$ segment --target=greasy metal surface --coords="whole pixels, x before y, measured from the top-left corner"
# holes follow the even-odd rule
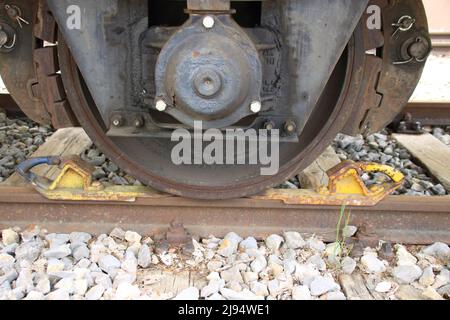
[[[286,205],[279,201],[264,201],[248,199],[241,199],[222,201],[203,201],[172,197],[156,199],[146,198],[130,203],[105,202],[107,203],[49,201],[30,188],[10,188],[0,187],[0,227],[15,226],[25,227],[32,223],[41,225],[51,231],[66,232],[83,230],[97,234],[110,232],[113,228],[118,226],[148,235],[165,232],[172,221],[177,220],[192,234],[203,236],[215,235],[222,236],[231,231],[237,232],[242,236],[250,235],[260,237],[284,231],[293,230],[309,234],[314,233],[323,237],[327,241],[335,241],[336,226],[339,218],[339,208],[324,206],[304,206]],[[374,207],[365,208],[351,207],[351,225],[359,226],[370,224],[379,239],[402,243],[423,244],[439,241],[450,243],[450,197],[416,197],[390,196]]]

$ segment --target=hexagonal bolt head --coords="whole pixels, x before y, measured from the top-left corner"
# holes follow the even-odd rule
[[[261,102],[257,101],[253,101],[250,105],[250,108],[253,113],[257,113],[260,112],[262,107]]]
[[[134,120],[134,125],[136,128],[140,128],[143,127],[144,123],[144,119],[143,121],[142,117],[136,117]]]
[[[112,125],[116,127],[119,127],[123,125],[123,120],[122,116],[114,116],[111,120]]]
[[[296,123],[290,120],[286,121],[286,122],[284,126],[285,131],[289,134],[290,134],[294,133],[297,128],[296,124],[294,124]]]
[[[167,106],[167,105],[164,100],[159,100],[157,101],[155,106],[158,111],[162,112],[166,110]]]
[[[213,17],[211,16],[208,16],[204,17],[202,22],[204,27],[207,29],[210,29],[214,27],[215,21]]]

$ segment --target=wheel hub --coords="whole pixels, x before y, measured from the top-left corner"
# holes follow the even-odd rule
[[[206,29],[203,25],[201,17],[196,15],[188,21],[181,31],[174,35],[165,46],[160,54],[156,68],[156,99],[165,101],[169,107],[166,112],[185,124],[192,125],[193,121],[200,120],[206,122],[206,126],[219,128],[230,125],[252,113],[250,106],[252,101],[259,101],[260,97],[262,78],[262,68],[258,52],[253,43],[242,30],[225,15],[216,17],[213,27]]]

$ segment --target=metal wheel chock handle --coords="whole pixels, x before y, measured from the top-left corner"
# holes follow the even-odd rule
[[[43,179],[31,171],[35,167],[45,164],[50,166],[55,165],[59,165],[61,162],[61,157],[57,156],[50,156],[48,157],[43,157],[31,158],[24,161],[19,164],[15,169],[17,173],[21,176],[28,182],[34,185],[41,187],[46,187],[41,185],[43,182],[39,180]]]

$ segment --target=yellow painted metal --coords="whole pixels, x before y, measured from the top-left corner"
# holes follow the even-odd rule
[[[403,182],[404,178],[403,174],[391,167],[374,163],[356,163],[352,161],[344,161],[327,172],[329,179],[329,185],[320,187],[317,191],[307,190],[269,190],[265,195],[256,198],[261,199],[280,200],[288,204],[332,205],[365,206],[371,206],[375,205],[388,195],[400,187]],[[393,181],[369,187],[368,188],[360,177],[363,172],[381,172]]]
[[[264,195],[252,198],[262,200],[281,200],[288,204],[370,206],[374,205],[400,186],[404,178],[401,173],[390,167],[373,163],[355,163],[351,161],[345,161],[328,171],[329,185],[321,187],[317,190],[292,190],[272,189],[267,191]],[[134,201],[138,198],[154,198],[169,197],[150,188],[139,186],[109,186],[93,180],[92,175],[94,168],[76,156],[62,159],[60,166],[61,171],[57,178],[47,184],[35,184],[36,189],[45,197],[52,200],[93,201]],[[382,172],[390,178],[392,182],[374,186],[368,189],[360,177],[363,172]]]

